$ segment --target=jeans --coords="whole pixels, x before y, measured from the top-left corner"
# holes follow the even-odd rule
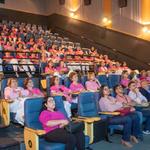
[[[112,125],[123,125],[123,134],[122,139],[125,141],[130,141],[130,136],[132,135],[136,137],[138,137],[139,134],[141,134],[141,129],[140,120],[137,114],[135,113],[131,113],[125,116],[119,116],[113,117],[109,119],[109,124]]]
[[[145,127],[144,130],[149,130],[150,132],[150,110],[142,109],[141,110],[142,114],[143,112],[143,117],[147,118],[146,119],[145,123]]]
[[[80,131],[76,133],[72,134],[67,132],[65,129],[61,128],[58,128],[54,130],[47,133],[46,132],[45,139],[46,141],[51,142],[55,142],[62,143],[66,144],[65,150],[74,150],[76,146],[77,150],[85,150],[85,137],[83,131]]]

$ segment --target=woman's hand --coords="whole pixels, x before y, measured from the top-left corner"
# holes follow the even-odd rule
[[[70,122],[67,120],[61,120],[61,122],[59,126],[61,128],[62,128],[68,124]]]
[[[134,112],[135,110],[134,106],[133,108],[132,106],[130,109],[131,112]]]

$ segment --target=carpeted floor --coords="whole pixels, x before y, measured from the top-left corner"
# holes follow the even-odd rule
[[[91,145],[91,148],[93,148],[93,150],[125,150],[129,148],[127,148],[120,144],[121,136],[122,135],[116,134],[112,136],[111,135],[110,140],[114,143],[109,143],[105,141],[102,141]],[[141,140],[138,144],[134,144],[133,148],[129,149],[131,150],[150,150],[150,135],[144,135],[144,140],[142,143]]]
[[[7,128],[0,129],[0,150],[26,150],[23,148],[18,148],[20,147],[20,143],[23,143],[23,128],[20,127],[16,125],[12,125]],[[114,143],[109,143],[105,141],[101,141],[97,143],[91,145],[91,148],[93,148],[93,150],[124,150],[128,149],[120,144],[121,136],[122,135],[116,134],[112,135],[114,136],[110,136],[110,140]],[[129,150],[150,150],[150,135],[144,135],[144,140],[143,142],[139,142],[139,144],[134,144],[134,147]],[[12,148],[10,147],[8,146],[12,146]]]

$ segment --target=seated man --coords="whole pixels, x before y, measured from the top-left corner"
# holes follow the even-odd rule
[[[112,117],[108,119],[108,123],[111,125],[123,125],[123,134],[121,142],[124,145],[131,148],[132,147],[132,143],[131,145],[130,140],[136,143],[138,143],[137,137],[139,136],[141,132],[140,129],[140,122],[139,117],[135,114],[133,109],[131,107],[128,111],[128,113],[124,115],[120,115],[113,117]],[[118,111],[122,111],[124,110],[123,106],[121,102],[117,102],[117,101],[114,97],[110,96],[110,88],[109,90],[108,86],[102,86],[101,89],[101,96],[102,96],[99,102],[100,108],[103,111],[107,111],[111,112]]]
[[[150,103],[150,86],[148,85],[148,81],[146,80],[141,80],[141,86],[139,90],[140,90],[141,94],[145,96]]]
[[[136,82],[132,81],[129,83],[129,90],[130,90],[128,95],[131,99],[131,100],[137,104],[147,103],[147,100],[145,96],[143,96],[139,90],[140,89],[136,86]],[[145,134],[150,134],[150,110],[144,109],[144,108],[142,109],[141,107],[140,111],[144,114],[142,115],[146,118],[145,127],[145,128],[143,132]]]

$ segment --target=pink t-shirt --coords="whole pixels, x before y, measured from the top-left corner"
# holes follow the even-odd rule
[[[82,84],[78,83],[77,84],[71,83],[70,87],[71,91],[75,93],[76,92],[82,92],[80,91],[84,90],[84,88]]]
[[[88,81],[84,84],[86,85],[86,89],[89,90],[97,91],[100,87],[100,85],[97,85],[99,84],[95,81]]]
[[[128,85],[130,81],[129,79],[121,79],[121,83],[120,81],[121,85],[123,85],[124,87],[128,87]]]
[[[39,117],[39,119],[42,124],[43,128],[46,132],[47,133],[56,129],[59,128],[59,125],[58,125],[51,127],[47,126],[47,122],[51,120],[57,120],[66,119],[67,120],[63,113],[62,113],[58,111],[50,112],[52,111],[45,110],[43,111],[42,111]]]
[[[130,103],[131,102],[131,98],[127,95],[122,95],[124,96],[117,95],[116,98],[118,102],[125,103]]]
[[[31,90],[26,89],[25,91],[27,91],[29,97],[30,96],[36,95],[39,96],[44,96],[42,92],[41,93],[40,89],[36,88],[34,88]]]
[[[68,88],[62,85],[55,85],[50,87],[51,92],[59,92],[68,93],[72,91]]]

